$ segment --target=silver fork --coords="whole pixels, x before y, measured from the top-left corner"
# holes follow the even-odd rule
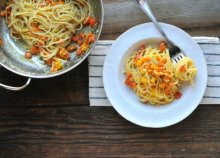
[[[163,37],[164,37],[168,44],[169,48],[169,52],[171,59],[171,60],[173,63],[177,63],[185,56],[179,47],[172,42],[167,36],[166,34],[161,27],[154,15],[147,1],[148,0],[135,0],[141,9],[146,13],[153,23]]]

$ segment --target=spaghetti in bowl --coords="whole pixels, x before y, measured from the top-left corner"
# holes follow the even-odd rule
[[[126,74],[125,84],[134,91],[134,92],[138,97],[140,101],[147,104],[148,103],[154,105],[160,105],[167,104],[171,102],[175,99],[180,99],[182,95],[180,89],[182,82],[191,82],[193,85],[193,80],[196,74],[196,69],[192,60],[188,57],[184,57],[176,64],[172,62],[170,57],[168,48],[166,46],[165,42],[161,42],[158,44],[154,43],[154,45],[149,45],[149,41],[147,46],[143,43],[141,47],[137,50],[133,52],[131,56],[126,60],[125,65],[125,76]]]

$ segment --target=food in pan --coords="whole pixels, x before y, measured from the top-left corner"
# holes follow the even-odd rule
[[[162,105],[167,104],[173,101],[173,100],[181,98],[182,94],[180,91],[180,87],[183,82],[189,82],[192,84],[197,71],[193,62],[189,57],[184,57],[181,61],[176,64],[172,63],[169,54],[168,50],[166,47],[164,42],[161,42],[158,49],[152,46],[142,46],[139,50],[134,52],[128,59],[125,64],[125,72],[126,76],[125,83],[129,88],[131,88],[138,97],[140,101],[144,103],[148,103],[154,105]]]
[[[80,56],[84,54],[95,40],[95,36],[91,31],[85,32],[81,30],[86,27],[91,28],[88,30],[94,30],[92,29],[96,24],[96,20],[93,16],[93,14],[89,0],[10,0],[7,4],[5,10],[1,12],[1,16],[5,17],[7,24],[10,29],[11,36],[15,39],[22,39],[25,43],[27,47],[27,50],[24,56],[28,59],[31,59],[33,55],[36,55],[42,58],[42,59],[47,65],[51,67],[51,71],[55,72],[63,68],[65,62],[70,59],[70,53],[75,51],[78,56]]]

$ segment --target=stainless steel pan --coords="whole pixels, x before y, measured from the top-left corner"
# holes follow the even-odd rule
[[[46,66],[42,60],[41,61],[39,57],[33,57],[32,60],[28,60],[24,58],[24,53],[25,51],[21,39],[20,41],[16,41],[10,37],[10,33],[4,18],[0,18],[0,37],[3,41],[3,44],[0,50],[0,65],[4,67],[10,71],[19,75],[24,76],[29,78],[26,83],[26,84],[20,87],[14,87],[6,85],[0,83],[0,87],[7,89],[16,91],[21,90],[28,86],[31,80],[31,78],[36,78],[40,79],[53,77],[58,76],[67,72],[75,68],[76,67],[85,60],[90,53],[94,47],[100,35],[102,29],[104,16],[103,4],[102,0],[90,0],[93,9],[94,15],[98,22],[98,24],[94,29],[96,36],[97,37],[95,42],[90,48],[86,54],[85,53],[82,57],[78,57],[74,54],[76,53],[71,53],[71,59],[65,64],[64,69],[59,71],[55,73],[51,73],[50,71],[50,67]],[[0,5],[1,9],[3,9],[5,5],[7,0],[1,0],[1,4]]]

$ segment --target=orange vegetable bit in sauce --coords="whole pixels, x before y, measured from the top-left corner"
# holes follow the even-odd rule
[[[178,91],[178,93],[177,91],[174,95],[175,99],[180,99],[182,95],[182,93]]]
[[[58,42],[58,46],[63,47],[65,47],[65,42],[63,41],[59,43]]]
[[[49,39],[48,38],[47,36],[39,36],[40,39],[45,42]]]
[[[89,46],[87,43],[83,43],[80,48],[81,48],[82,51],[85,52],[88,50]]]
[[[61,5],[64,5],[65,3],[65,1],[63,0],[59,0],[59,2],[57,2]]]
[[[96,25],[96,21],[95,18],[91,17],[89,19],[89,24],[92,28],[93,27]]]
[[[75,35],[72,37],[72,41],[78,44],[78,45],[82,45],[86,36],[84,33],[79,33],[81,34]]]
[[[31,28],[32,32],[40,32],[42,30],[38,27],[40,26],[34,26]]]
[[[143,45],[141,46],[139,51],[141,52],[146,48],[145,45]]]
[[[162,58],[160,56],[156,56],[156,60],[159,62],[161,62]]]
[[[163,89],[164,88],[168,85],[167,84],[163,82],[161,83],[160,83],[159,87]]]
[[[134,89],[136,87],[136,83],[133,81],[132,74],[128,73],[125,81],[125,84],[132,89]]]
[[[44,43],[43,42],[39,42],[38,41],[37,46],[40,47],[44,46]]]
[[[78,40],[77,43],[80,47],[83,43],[83,40]]]
[[[149,69],[147,70],[148,74],[152,74],[153,73],[153,69]]]
[[[78,43],[76,42],[80,39],[78,35],[74,35],[72,38],[72,41]]]
[[[77,54],[78,56],[83,54],[82,50],[79,48],[78,48],[76,52],[76,56]]]
[[[35,37],[35,34],[30,31],[28,31],[27,34],[29,36]]]
[[[186,72],[187,68],[186,65],[182,65],[184,66],[181,66],[180,71],[181,72]]]
[[[40,52],[40,48],[37,46],[32,46],[30,50],[30,53],[33,55],[38,55]]]
[[[60,5],[64,5],[65,3],[65,1],[64,0],[60,0],[57,2],[52,1],[54,0],[46,0],[46,5],[50,4],[52,6]],[[41,5],[44,6],[44,4]],[[43,1],[43,3],[44,3],[44,2]]]
[[[25,54],[25,58],[27,59],[31,59],[32,57],[32,53],[29,51],[28,50]]]
[[[3,44],[3,42],[1,38],[0,40],[0,46],[4,45]]]
[[[86,36],[87,35],[83,32],[79,34],[80,39],[84,40]]]
[[[70,52],[71,52],[77,49],[77,46],[75,45],[70,45],[65,49]]]
[[[165,50],[166,48],[165,42],[161,42],[159,46],[159,49],[161,52]]]
[[[164,92],[166,95],[170,95],[171,93],[171,88],[170,87],[166,87],[164,91]]]
[[[46,3],[49,4],[53,1],[51,0],[46,0]]]
[[[85,43],[84,43],[77,49],[76,53],[77,55],[81,55],[85,53],[87,51],[89,47],[89,45]]]
[[[34,27],[39,27],[40,24],[38,23],[31,23],[31,26]]]
[[[167,63],[167,59],[165,58],[161,60],[162,65],[163,64],[166,64]]]
[[[83,24],[86,25],[90,25],[88,26],[94,27],[96,24],[96,22],[95,18],[94,18],[90,16],[91,17],[89,17],[85,20]]]
[[[134,62],[135,61],[139,60],[141,56],[140,52],[136,54],[134,58]]]
[[[51,4],[51,6],[56,6],[57,4],[57,3],[52,1]]]
[[[76,43],[80,46],[77,50],[76,53],[77,55],[81,55],[85,53],[88,49],[91,46],[89,45],[95,42],[95,34],[94,34],[90,32],[87,34],[83,33],[77,34],[79,35],[75,35],[72,37],[72,41]],[[71,49],[69,48],[67,47],[67,49]],[[74,48],[75,50],[75,47]]]
[[[95,41],[95,35],[90,32],[89,34],[88,32],[87,39],[87,43],[90,44],[94,43]]]
[[[6,11],[4,10],[5,11],[1,11],[1,16],[4,17],[6,16]]]
[[[47,60],[46,59],[46,64],[51,67],[53,62],[53,59],[51,58]]]
[[[64,60],[68,60],[70,58],[70,54],[65,48],[61,48],[58,53],[58,57]]]
[[[57,59],[54,59],[52,62],[51,72],[56,72],[61,69],[63,68],[63,66],[61,60]]]

